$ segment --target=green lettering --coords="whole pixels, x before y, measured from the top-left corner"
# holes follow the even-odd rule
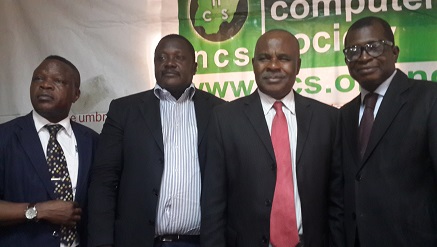
[[[310,87],[314,88],[312,91],[310,88],[306,88],[305,91],[309,94],[315,94],[320,92],[322,88],[320,84],[319,84],[315,82],[320,81],[320,78],[315,76],[311,76],[305,79],[305,84]]]
[[[338,91],[341,92],[346,93],[344,92],[349,92],[354,89],[355,83],[355,82],[353,78],[349,75],[340,75],[340,76],[336,78],[335,82],[335,86]],[[344,79],[349,84],[345,86],[347,87],[343,87],[341,83],[343,80]]]
[[[409,71],[408,73],[408,77],[411,78],[416,79],[427,80],[427,75],[425,71],[419,70],[417,71]],[[416,76],[417,74],[419,77],[420,78],[415,78]]]
[[[207,91],[207,92],[215,95],[221,97],[219,98],[224,98],[225,96],[228,85],[228,83],[229,82],[225,81],[222,88],[219,82],[214,82],[213,85],[212,89],[211,87],[211,83],[205,82],[200,83],[199,88],[201,90],[203,90],[204,86],[206,86],[206,90],[203,91]]]
[[[243,91],[243,96],[246,96],[250,94],[252,90],[254,82],[254,80],[250,80],[248,87],[246,89],[246,85],[244,80],[240,80],[238,84],[238,87],[236,87],[234,82],[233,81],[229,81],[232,90],[235,97],[240,97],[241,95],[241,91]],[[228,81],[224,82],[227,83]]]

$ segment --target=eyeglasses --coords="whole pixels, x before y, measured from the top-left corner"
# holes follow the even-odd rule
[[[352,62],[356,61],[360,58],[363,51],[364,50],[371,56],[375,58],[381,55],[384,51],[384,45],[393,46],[393,42],[385,40],[381,40],[379,41],[375,41],[368,43],[363,46],[354,46],[343,49],[343,52],[347,61]]]

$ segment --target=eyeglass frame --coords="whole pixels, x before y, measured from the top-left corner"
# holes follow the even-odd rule
[[[354,62],[358,60],[362,55],[363,51],[366,51],[366,53],[374,58],[376,58],[380,56],[385,52],[384,46],[380,54],[376,56],[371,55],[367,49],[371,48],[371,44],[380,43],[383,45],[387,45],[391,47],[394,47],[394,42],[386,40],[379,40],[377,41],[373,41],[368,43],[363,46],[358,46],[356,45],[348,47],[343,49],[343,53],[345,57],[348,62]],[[346,54],[347,51],[351,49],[352,48],[359,48],[360,52],[360,54],[357,58],[353,60],[349,60]]]

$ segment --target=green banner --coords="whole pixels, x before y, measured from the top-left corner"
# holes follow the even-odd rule
[[[180,34],[186,36],[195,46],[199,66],[198,73],[217,73],[251,71],[250,61],[257,38],[265,31],[272,29],[286,29],[298,37],[300,44],[302,59],[302,68],[310,68],[340,66],[344,66],[344,58],[342,52],[344,35],[352,22],[364,16],[373,15],[381,17],[390,23],[394,31],[395,39],[401,50],[399,62],[410,62],[437,61],[437,10],[436,12],[437,1],[427,0],[381,1],[365,0],[351,1],[327,0],[309,1],[303,0],[273,1],[269,0],[263,1],[234,0],[188,1],[178,1],[179,5]]]

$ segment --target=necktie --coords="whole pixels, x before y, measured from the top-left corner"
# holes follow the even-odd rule
[[[50,136],[47,147],[47,161],[50,173],[55,186],[55,190],[54,192],[58,200],[73,201],[73,197],[72,186],[69,174],[65,157],[63,150],[56,138],[57,133],[63,127],[58,124],[56,125],[45,125],[45,128],[49,130]],[[71,246],[76,238],[76,227],[61,226],[61,243],[62,243],[68,246]]]
[[[374,93],[369,93],[365,96],[364,101],[364,110],[362,118],[360,123],[359,130],[359,137],[358,141],[359,141],[358,145],[360,157],[362,159],[364,154],[366,150],[370,135],[374,120],[374,109],[378,98],[378,94]]]
[[[292,167],[291,155],[287,121],[282,110],[282,102],[276,101],[273,106],[276,111],[276,114],[273,120],[271,133],[271,137],[277,165],[276,183],[270,218],[270,242],[275,247],[294,247],[299,243],[299,239],[296,220],[296,213],[294,199],[294,191]]]

